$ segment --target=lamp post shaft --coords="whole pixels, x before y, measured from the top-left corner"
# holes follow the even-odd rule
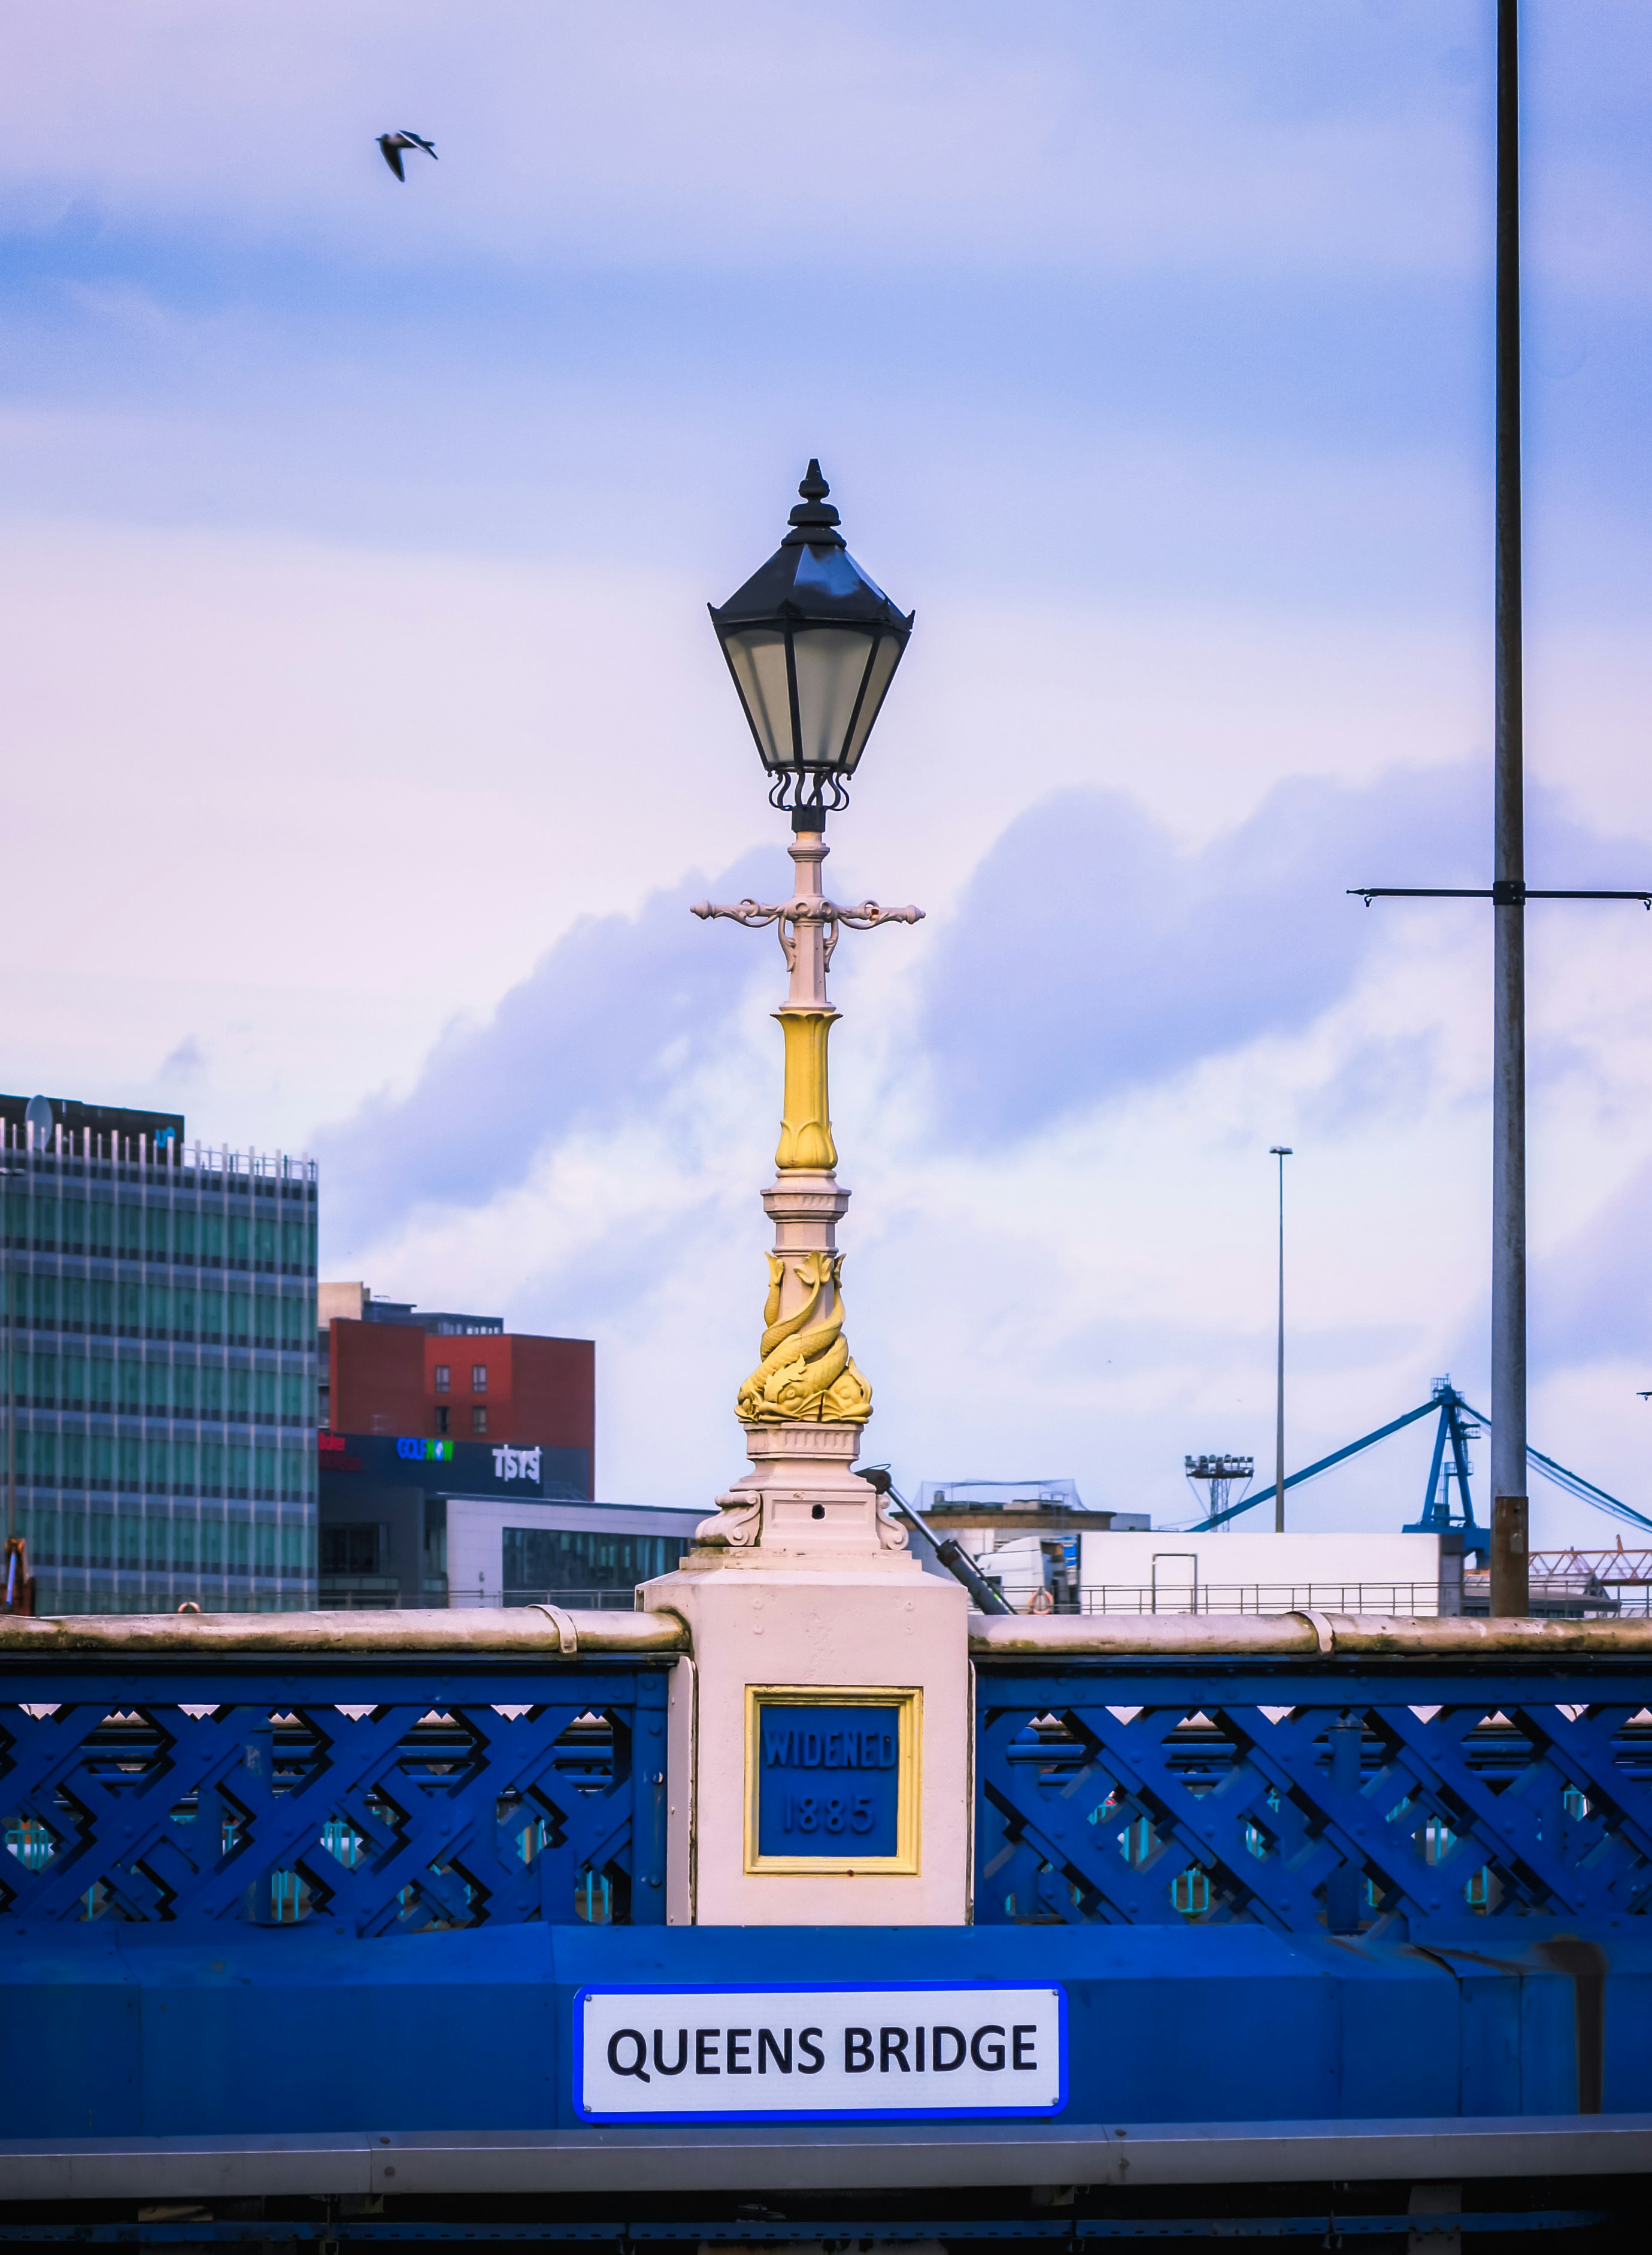
[[[1518,45],[1518,0],[1499,0],[1497,69],[1494,615],[1494,1011],[1491,1486],[1495,1507],[1523,1527],[1527,1491],[1527,1443],[1524,913]]]
[[[855,1437],[871,1414],[871,1388],[850,1356],[843,1331],[842,1260],[834,1233],[850,1197],[836,1182],[836,1153],[830,1116],[827,1038],[836,1015],[828,997],[826,978],[841,931],[922,920],[916,907],[886,908],[872,900],[846,907],[825,897],[821,870],[828,851],[821,831],[798,834],[789,849],[794,869],[793,898],[779,903],[696,904],[692,912],[702,918],[727,918],[752,928],[777,927],[789,975],[788,1001],[776,1012],[785,1043],[784,1096],[775,1183],[763,1198],[775,1231],[760,1361],[740,1388],[736,1407],[755,1454],[773,1467],[789,1444],[794,1458],[802,1447],[797,1429],[810,1428],[805,1454],[837,1453],[846,1465],[855,1458]],[[741,1511],[766,1510],[761,1476],[755,1493],[735,1498]],[[813,1525],[830,1514],[829,1497],[814,1514]],[[836,1428],[838,1447],[823,1428]]]
[[[1277,1335],[1275,1532],[1282,1534],[1284,1530],[1284,1251],[1283,1185],[1283,1163],[1285,1151],[1276,1151],[1278,1167],[1278,1331]]]

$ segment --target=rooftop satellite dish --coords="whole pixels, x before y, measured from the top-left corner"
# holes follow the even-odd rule
[[[55,1125],[52,1105],[43,1095],[36,1093],[30,1100],[24,1111],[25,1138],[29,1147],[38,1153],[49,1149]]]

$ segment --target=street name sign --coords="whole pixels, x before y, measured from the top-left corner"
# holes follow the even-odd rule
[[[918,1985],[880,1986],[584,1988],[574,1999],[574,2099],[580,2118],[596,2123],[1022,2117],[1056,2115],[1067,2096],[1066,1998],[1060,1985]]]

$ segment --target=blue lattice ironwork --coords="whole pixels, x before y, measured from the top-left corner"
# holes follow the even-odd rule
[[[1284,1933],[1355,1933],[1401,1919],[1422,1923],[1545,1914],[1573,1921],[1652,1912],[1652,1668],[1597,1662],[1574,1668],[1326,1668],[1267,1673],[1238,1663],[1186,1666],[1074,1662],[1056,1669],[990,1666],[979,1674],[976,1917],[978,1923],[1259,1921]]]
[[[318,1920],[358,1935],[528,1922],[662,1923],[663,1913],[666,1670],[648,1660],[475,1669],[326,1666],[228,1667],[220,1660],[188,1669],[149,1665],[139,1680],[64,1666],[0,1677],[0,1920],[162,1921],[173,1930]]]

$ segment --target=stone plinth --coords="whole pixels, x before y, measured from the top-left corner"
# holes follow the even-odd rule
[[[729,1563],[694,1564],[644,1585],[644,1606],[680,1615],[691,1632],[694,1657],[676,1663],[670,1714],[668,1917],[670,1922],[710,1925],[957,1925],[968,1921],[970,1839],[970,1693],[965,1591],[924,1572],[903,1553],[855,1551],[843,1540],[830,1561],[817,1549],[808,1563],[785,1564],[785,1549],[763,1548]],[[762,1691],[917,1693],[914,1760],[903,1787],[915,1796],[914,1871],[856,1869],[853,1834],[838,1840],[832,1871],[760,1869],[752,1816],[753,1768],[762,1755],[752,1719]]]
[[[710,1924],[954,1924],[966,1921],[969,1900],[970,1714],[965,1591],[924,1572],[907,1550],[905,1531],[853,1467],[861,1437],[858,1426],[824,1423],[746,1426],[750,1472],[725,1496],[676,1571],[644,1585],[644,1607],[679,1615],[691,1631],[693,1656],[676,1667],[670,1718],[668,1909],[671,1922]],[[788,1697],[773,1711],[806,1729],[815,1701],[840,1724],[853,1715],[900,1719],[901,1853],[858,1858],[853,1829],[790,1841],[792,1850],[820,1848],[819,1869],[781,1868],[760,1850],[756,1795],[765,1703]],[[841,1819],[858,1786],[886,1792],[888,1781],[844,1767],[796,1777]]]

